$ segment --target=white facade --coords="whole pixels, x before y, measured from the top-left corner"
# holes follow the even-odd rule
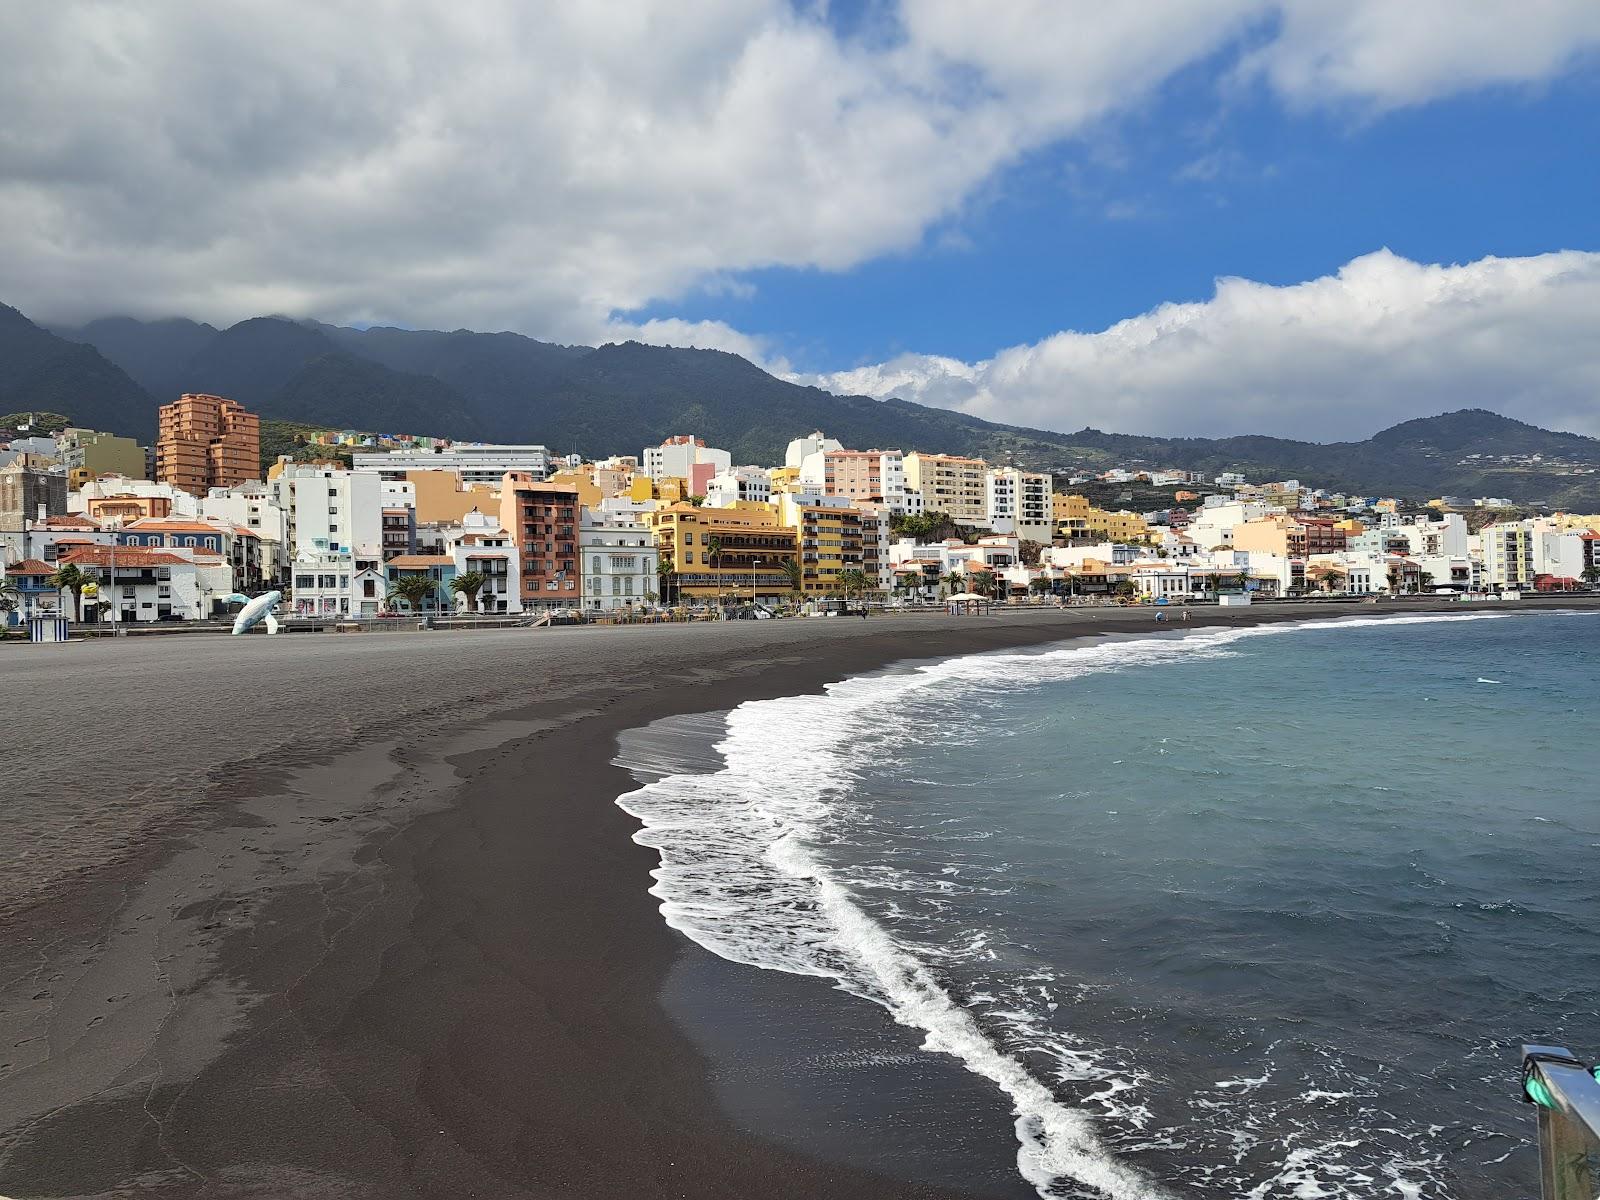
[[[200,501],[200,516],[210,520],[218,520],[251,530],[261,539],[262,572],[269,580],[280,581],[286,577],[290,554],[287,514],[273,500],[270,487],[262,483],[249,483],[230,488],[213,488]]]
[[[94,480],[86,481],[81,488],[68,494],[67,511],[71,513],[87,513],[90,499],[107,499],[118,496],[130,496],[166,499],[170,504],[170,515],[176,517],[195,517],[201,515],[199,498],[168,483],[111,475],[107,475]]]
[[[1053,534],[1053,479],[1049,474],[1028,472],[1012,467],[991,469],[985,476],[986,525],[997,533],[1010,534],[1046,545],[1051,542]]]
[[[386,605],[387,585],[381,572],[375,569],[360,569],[353,555],[347,551],[312,545],[297,552],[291,565],[289,582],[291,589],[283,610],[286,614],[296,616],[376,616]]]
[[[740,501],[769,503],[772,495],[772,482],[770,473],[767,469],[756,466],[741,466],[714,476],[707,487],[704,503],[705,507],[722,508],[732,507]]]
[[[809,456],[843,448],[841,443],[835,439],[826,437],[820,430],[812,434],[789,441],[785,454],[785,467],[792,469],[800,469]]]
[[[659,588],[658,553],[651,530],[643,524],[584,508],[579,532],[579,554],[583,580],[583,607],[591,611],[614,611],[647,604]]]
[[[1217,546],[1231,546],[1234,527],[1248,521],[1257,520],[1283,509],[1265,504],[1250,502],[1224,501],[1212,504],[1213,497],[1207,497],[1206,502],[1193,516],[1185,531],[1199,544],[1202,552]]]
[[[287,514],[287,541],[296,560],[303,552],[351,552],[358,560],[381,558],[382,540],[383,479],[376,470],[347,471],[307,465],[288,465],[270,485],[274,502]]]
[[[670,438],[659,446],[645,447],[643,454],[645,474],[654,479],[689,476],[691,466],[712,464],[714,475],[728,472],[732,468],[731,456],[728,451],[705,446],[697,439],[686,437]]]
[[[476,572],[483,574],[487,581],[477,598],[477,612],[487,614],[523,612],[517,581],[521,578],[520,553],[515,539],[502,528],[497,517],[472,510],[465,514],[460,525],[452,527],[443,535],[441,551],[453,558],[455,576]],[[463,611],[467,610],[467,599],[463,595],[456,600]]]
[[[1483,585],[1495,589],[1532,589],[1535,574],[1534,545],[1536,540],[1530,521],[1492,523],[1481,530],[1479,536]]]
[[[529,473],[537,482],[549,477],[553,458],[543,445],[522,444],[456,443],[435,448],[407,448],[381,452],[356,453],[352,458],[355,471],[378,471],[391,478],[401,478],[407,470],[449,470],[457,472],[465,484],[486,484],[498,486],[503,475],[512,471]]]

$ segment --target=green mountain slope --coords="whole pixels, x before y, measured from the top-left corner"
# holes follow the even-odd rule
[[[0,304],[0,411],[43,410],[66,413],[79,425],[150,439],[154,434],[156,415],[154,399],[120,367],[90,346],[63,339],[34,324],[16,309]]]
[[[553,450],[599,456],[638,451],[673,434],[697,433],[743,462],[776,462],[789,440],[818,428],[850,445],[971,454],[1065,475],[1122,466],[1177,467],[1214,474],[1235,469],[1254,479],[1295,478],[1314,486],[1419,499],[1442,494],[1498,495],[1521,501],[1600,511],[1600,441],[1472,410],[1406,422],[1359,442],[1322,444],[1267,437],[1165,439],[1083,430],[1069,433],[1014,427],[900,400],[836,395],[776,378],[734,354],[628,343],[591,347],[553,345],[511,333],[353,329],[268,317],[246,321],[219,332],[191,322],[100,321],[73,331],[113,362],[147,380],[169,380],[168,390],[210,390],[239,399],[265,416],[319,425],[548,444]],[[0,390],[8,408],[73,408],[61,394],[88,366],[78,362],[34,396]]]

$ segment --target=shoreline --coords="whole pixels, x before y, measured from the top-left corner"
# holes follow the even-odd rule
[[[318,695],[237,701],[232,738],[142,714],[162,746],[192,732],[218,743],[205,772],[168,772],[188,789],[203,774],[206,804],[100,824],[80,810],[71,868],[45,880],[51,896],[0,896],[0,1046],[0,1194],[101,1196],[132,1185],[151,1195],[961,1196],[821,1162],[740,1131],[711,1094],[708,1064],[662,1006],[661,989],[688,944],[665,925],[648,890],[655,854],[630,840],[638,825],[613,802],[634,783],[613,761],[618,733],[670,715],[727,710],[746,700],[798,694],[891,664],[1153,629],[1150,611],[1065,611],[1014,616],[724,625],[481,635],[448,644],[460,667],[399,634],[406,651],[308,652],[274,665],[359,709],[375,686],[400,686],[426,657],[455,693],[407,695],[399,713],[316,712]],[[251,652],[162,668],[191,678],[199,707],[242,666],[273,667],[274,643],[252,638]],[[63,777],[104,769],[106,747],[71,732],[95,729],[95,704],[48,735]],[[1168,630],[1379,614],[1272,608],[1204,611]],[[24,781],[12,819],[54,828],[73,803]],[[96,659],[51,663],[66,693],[105,665]],[[62,843],[33,835],[15,864],[35,867]],[[251,719],[281,740],[250,755],[227,756],[252,745]],[[1379,613],[1454,615],[1456,607],[1394,604]],[[305,749],[296,771],[281,762],[297,735]],[[1480,611],[1589,607],[1566,601]],[[163,784],[132,778],[138,796]]]

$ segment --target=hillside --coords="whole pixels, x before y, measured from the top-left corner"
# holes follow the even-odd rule
[[[35,325],[16,309],[0,304],[0,411],[42,410],[70,414],[76,423],[149,438],[156,429],[155,400],[121,368],[91,346],[63,339]]]
[[[60,377],[40,376],[48,395],[24,395],[0,385],[5,407],[70,407],[61,396],[98,361],[134,387],[165,381],[162,398],[183,390],[212,390],[242,401],[267,417],[316,425],[548,444],[553,450],[598,456],[632,452],[672,434],[696,432],[743,462],[776,462],[790,439],[819,428],[849,444],[970,454],[1065,475],[1120,465],[1242,471],[1254,479],[1295,477],[1315,486],[1418,498],[1443,494],[1502,495],[1517,501],[1600,510],[1600,442],[1474,409],[1403,423],[1360,442],[1323,444],[1260,436],[1172,439],[1115,434],[1088,428],[1069,433],[1014,427],[895,399],[841,396],[776,378],[741,357],[723,352],[622,343],[594,347],[554,345],[511,333],[353,329],[263,316],[220,331],[188,321],[139,322],[116,317],[57,334],[84,342],[82,362],[59,365]],[[107,427],[127,432],[136,418],[121,412]]]

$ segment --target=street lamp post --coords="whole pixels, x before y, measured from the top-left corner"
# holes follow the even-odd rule
[[[752,559],[752,605],[755,606],[758,601],[757,591],[758,587],[758,569],[762,562],[759,558]]]

